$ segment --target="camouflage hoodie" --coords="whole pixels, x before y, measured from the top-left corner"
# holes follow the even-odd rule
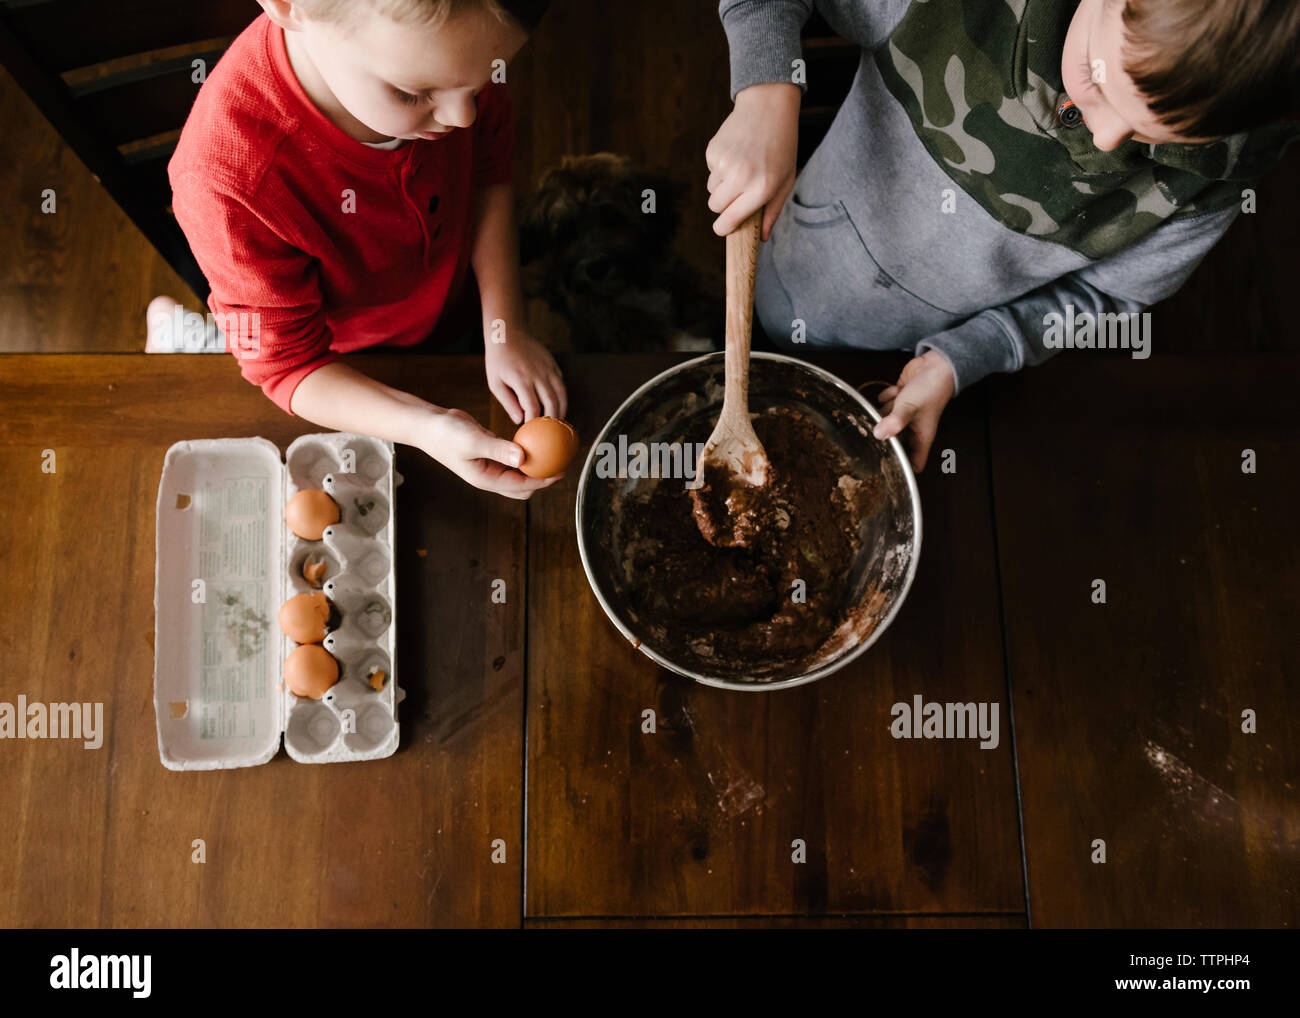
[[[1278,157],[1284,137],[1238,137],[1208,146],[1147,146],[1129,143],[1112,153],[1097,151],[1085,124],[1070,130],[1057,121],[1062,41],[1078,0],[816,0],[816,9],[839,35],[862,46],[856,78],[825,137],[802,170],[770,241],[761,247],[756,308],[764,330],[778,342],[791,335],[792,319],[807,323],[807,347],[938,350],[953,366],[958,392],[990,372],[1019,370],[1054,354],[1044,341],[1045,316],[1065,314],[1069,306],[1095,314],[1133,312],[1175,293],[1240,211],[1244,183]],[[788,81],[802,55],[800,33],[814,0],[721,0],[720,11],[730,48],[732,95],[754,83]]]
[[[874,57],[887,87],[905,109],[921,142],[955,182],[1002,224],[1017,231],[1065,245],[1089,257],[1100,258],[1131,245],[1166,220],[1219,210],[1240,201],[1242,186],[1270,168],[1297,133],[1297,124],[1283,124],[1205,144],[1145,145],[1129,140],[1110,153],[1096,149],[1086,125],[1064,126],[1056,111],[1067,96],[1062,87],[1060,55],[1077,3],[1058,0],[927,0],[912,4]]]

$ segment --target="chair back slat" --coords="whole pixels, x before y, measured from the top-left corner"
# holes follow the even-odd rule
[[[98,125],[108,143],[117,146],[168,131],[183,125],[202,82],[194,82],[193,59],[202,59],[209,72],[221,55],[221,50],[171,60],[91,81],[71,88],[76,115]]]
[[[238,35],[262,10],[254,0],[72,0],[5,0],[3,5],[12,32],[29,47],[35,61],[55,74],[139,53],[163,49],[201,39]]]
[[[165,168],[202,82],[231,42],[262,10],[254,0],[0,0],[0,61],[124,211],[201,298],[209,289],[170,210],[172,193]],[[203,60],[203,75],[195,74],[195,60]]]

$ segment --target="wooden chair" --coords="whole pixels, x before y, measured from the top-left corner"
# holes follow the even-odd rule
[[[0,0],[0,61],[133,222],[201,299],[210,290],[171,212],[171,191],[166,168],[201,82],[231,42],[262,10],[254,0],[204,0],[198,3],[155,0]]]

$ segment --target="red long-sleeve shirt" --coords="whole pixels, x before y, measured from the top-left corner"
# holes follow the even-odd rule
[[[212,289],[207,304],[216,316],[247,315],[248,334],[226,336],[243,374],[288,413],[295,388],[304,377],[345,353],[376,345],[410,347],[428,337],[445,309],[462,295],[473,237],[473,200],[475,189],[511,180],[513,112],[506,86],[490,82],[478,95],[475,124],[434,140],[414,140],[393,151],[372,148],[347,136],[310,101],[294,74],[285,49],[283,30],[262,14],[236,39],[201,87],[169,166],[174,212]]]

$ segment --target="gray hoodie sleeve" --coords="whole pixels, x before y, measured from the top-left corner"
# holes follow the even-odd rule
[[[1162,225],[1138,243],[1110,257],[1081,268],[1002,306],[987,309],[951,328],[921,341],[916,348],[917,357],[932,348],[940,352],[953,367],[958,393],[992,372],[1011,372],[1041,363],[1058,351],[1044,345],[1046,314],[1066,315],[1066,305],[1073,305],[1076,313],[1133,313],[1176,292],[1211,248],[1234,221],[1241,208],[1235,204],[1227,209]]]
[[[793,83],[793,61],[801,57],[801,32],[813,9],[813,0],[721,0],[719,12],[729,45],[732,101],[740,90],[755,84],[777,82]],[[801,92],[806,90],[806,85],[798,82]]]

